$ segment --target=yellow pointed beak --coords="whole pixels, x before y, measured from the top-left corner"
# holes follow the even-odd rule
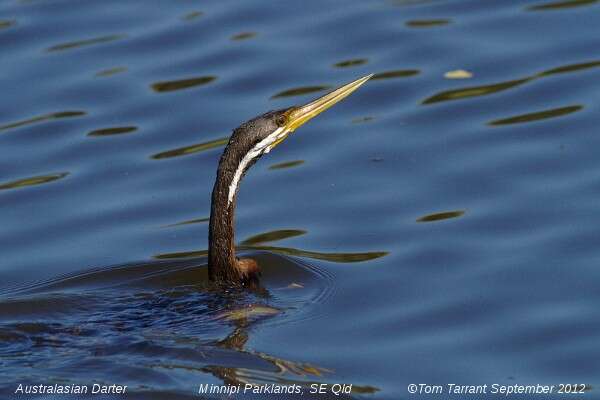
[[[295,107],[288,112],[286,124],[285,122],[286,131],[292,132],[299,127],[308,121],[348,96],[362,85],[374,75],[370,74],[347,84],[303,106]]]

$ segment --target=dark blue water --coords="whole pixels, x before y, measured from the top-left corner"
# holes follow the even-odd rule
[[[0,3],[0,272],[0,397],[15,398],[18,385],[127,385],[127,398],[197,398],[200,384],[298,384],[308,398],[506,398],[490,393],[491,385],[555,385],[553,394],[533,398],[599,398],[600,337],[600,165],[599,150],[600,2],[593,0],[520,1],[414,0],[266,2],[7,0]],[[259,259],[264,266],[263,291],[221,293],[206,283],[207,218],[217,163],[233,127],[267,110],[305,103],[330,89],[370,73],[377,74],[352,96],[301,128],[251,169],[241,187],[236,216],[238,249]],[[310,383],[352,384],[352,394],[309,395]],[[487,395],[448,394],[448,384],[488,385]],[[443,385],[444,393],[427,395],[409,394],[408,384]],[[556,394],[564,383],[583,384],[585,394]],[[295,398],[283,395],[245,394],[237,398]],[[44,394],[32,398],[80,398]],[[120,395],[98,395],[94,398],[124,398]]]

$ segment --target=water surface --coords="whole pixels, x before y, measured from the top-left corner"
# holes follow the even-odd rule
[[[1,89],[0,126],[0,360],[0,398],[11,398],[17,384],[128,384],[128,398],[196,398],[200,383],[346,383],[354,386],[347,398],[446,398],[409,394],[410,383],[492,385],[586,383],[586,398],[598,398],[600,274],[599,220],[600,176],[598,117],[600,2],[586,0],[495,0],[379,0],[355,2],[143,1],[6,0],[0,4]],[[233,127],[261,113],[309,101],[330,89],[371,72],[375,77],[353,95],[299,130],[254,166],[240,187],[236,239],[240,251],[259,258],[266,265],[262,290],[221,293],[207,285],[205,262],[210,196],[219,157]]]

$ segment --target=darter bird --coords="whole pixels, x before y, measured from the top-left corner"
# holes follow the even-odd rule
[[[239,185],[246,172],[261,156],[269,152],[300,126],[346,97],[371,78],[372,74],[349,83],[303,106],[297,106],[275,111],[270,111],[246,122],[234,130],[220,159],[212,196],[209,232],[208,271],[210,280],[219,284],[235,286],[257,285],[260,269],[255,260],[247,258],[238,259],[235,254],[234,239],[234,213]]]

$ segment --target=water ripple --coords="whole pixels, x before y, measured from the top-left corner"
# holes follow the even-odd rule
[[[457,89],[441,92],[426,99],[421,104],[430,104],[445,101],[455,100],[472,97],[482,96],[499,92],[521,85],[533,79],[534,78],[526,78],[524,79],[509,81],[488,85],[477,86]]]
[[[478,86],[474,86],[444,91],[434,95],[422,101],[422,104],[430,104],[444,101],[455,100],[492,94],[519,86],[536,79],[542,78],[553,75],[567,73],[571,73],[585,70],[600,67],[600,61],[592,61],[565,65],[540,72],[524,78],[492,84]]]
[[[307,232],[306,230],[292,229],[284,229],[282,230],[276,230],[256,235],[248,238],[241,242],[242,245],[254,245],[262,243],[265,243],[282,240],[294,237],[305,235]]]
[[[441,212],[427,215],[417,218],[416,222],[433,222],[447,219],[460,217],[465,214],[465,210],[458,210],[454,211]]]
[[[348,263],[363,262],[387,256],[390,252],[382,251],[377,252],[347,253],[330,253],[310,251],[287,247],[277,247],[264,245],[264,244],[304,235],[308,232],[300,229],[283,229],[263,233],[252,236],[240,242],[240,245],[235,247],[239,251],[257,251],[255,250],[266,251],[276,254],[306,258],[316,259],[339,263]],[[196,250],[170,253],[166,253],[154,255],[155,259],[175,259],[199,257],[207,256],[208,250]]]
[[[488,125],[504,125],[521,123],[537,121],[543,119],[554,118],[566,115],[582,110],[584,107],[581,105],[571,105],[573,106],[568,106],[546,110],[530,113],[520,115],[496,120],[489,122]]]
[[[200,11],[191,11],[183,16],[182,19],[186,21],[193,21],[199,19],[202,15],[203,17],[204,13]]]
[[[414,69],[410,69],[406,70],[395,70],[377,73],[372,76],[369,80],[379,80],[397,78],[401,78],[414,76],[419,74],[421,71]]]
[[[109,136],[130,133],[137,131],[139,129],[135,126],[124,126],[122,127],[116,127],[99,129],[91,131],[86,135],[91,136]]]
[[[45,49],[49,52],[53,52],[69,50],[75,49],[77,48],[106,43],[122,39],[126,37],[126,35],[118,34],[113,35],[109,35],[93,38],[81,40],[58,44]]]
[[[429,19],[427,20],[414,20],[408,21],[406,22],[406,26],[416,28],[424,28],[441,26],[449,24],[452,21],[448,19]]]
[[[25,178],[1,184],[0,185],[0,190],[20,188],[28,186],[32,186],[47,183],[64,178],[70,173],[65,172],[64,173],[60,173],[44,175]]]
[[[280,163],[271,165],[268,169],[270,170],[274,170],[285,169],[295,167],[304,164],[305,160],[295,160],[293,161],[284,162]]]
[[[249,39],[253,38],[257,36],[257,33],[255,32],[241,32],[241,33],[233,35],[230,39],[233,41],[240,41]]]
[[[151,156],[152,159],[160,159],[176,157],[192,154],[224,146],[228,143],[230,137],[226,137],[217,139],[202,143],[187,146],[179,148],[158,153]]]
[[[555,68],[541,72],[536,76],[540,77],[557,74],[567,73],[580,71],[588,69],[600,67],[600,61],[595,60],[595,61],[584,62],[584,63],[571,64]]]
[[[352,119],[351,122],[353,124],[358,124],[370,122],[374,120],[375,118],[376,117],[368,116],[364,116],[366,117],[361,117]]]
[[[537,5],[529,6],[526,10],[534,11],[538,11],[553,10],[583,6],[587,6],[592,5],[598,2],[598,0],[564,0],[566,1],[561,1],[541,4]]]
[[[288,247],[260,246],[255,245],[251,246],[240,246],[239,249],[256,250],[262,250],[280,254],[294,256],[302,258],[308,258],[340,263],[350,263],[363,262],[380,258],[389,255],[389,252],[385,251],[371,252],[344,252],[346,253],[339,252],[335,253],[317,252]]]
[[[179,90],[186,89],[198,86],[202,86],[212,82],[218,77],[214,76],[201,76],[199,77],[189,78],[178,80],[166,81],[162,81],[154,83],[151,86],[152,89],[157,92],[167,92]]]
[[[15,25],[17,21],[13,20],[0,20],[0,30],[8,28]]]
[[[0,131],[8,130],[36,123],[52,120],[67,118],[77,117],[85,115],[86,113],[82,111],[64,111],[60,112],[56,112],[33,117],[28,119],[10,123],[4,125],[0,125]]]
[[[299,96],[312,93],[319,92],[332,88],[328,85],[320,85],[318,86],[308,86],[289,89],[280,92],[272,96],[271,95],[271,99],[286,97]]]
[[[385,251],[377,252],[348,252],[344,253],[340,252],[334,253],[318,252],[287,247],[283,247],[256,245],[240,245],[235,248],[240,251],[249,250],[258,250],[267,251],[276,254],[321,260],[338,263],[354,263],[363,262],[376,259],[387,256],[390,253]],[[194,250],[192,251],[187,251],[168,253],[164,253],[152,256],[157,259],[173,259],[203,257],[208,254],[208,250]]]
[[[95,74],[96,77],[106,77],[125,72],[127,71],[127,67],[112,67],[114,68],[105,69],[100,71]]]
[[[334,64],[333,66],[337,68],[347,68],[366,64],[369,60],[365,58],[357,58],[355,59],[345,60]]]
[[[203,223],[207,222],[211,219],[208,217],[204,217],[200,218],[197,218],[183,221],[167,225],[164,225],[163,228],[171,227],[175,227],[179,226],[192,224]]]

